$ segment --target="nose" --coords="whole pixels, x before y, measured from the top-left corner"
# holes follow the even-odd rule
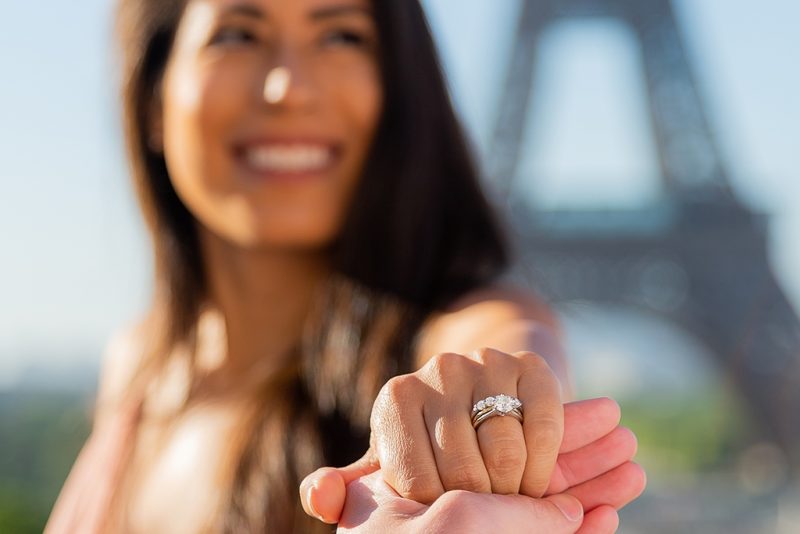
[[[279,66],[270,70],[265,80],[264,93],[264,99],[270,104],[279,104],[285,97],[291,83],[291,72],[287,67]]]
[[[316,102],[317,94],[317,89],[312,69],[308,62],[298,55],[285,52],[278,56],[264,78],[264,84],[262,90],[262,98],[271,108],[301,110],[309,108]]]

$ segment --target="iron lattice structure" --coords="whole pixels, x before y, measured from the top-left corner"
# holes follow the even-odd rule
[[[512,209],[514,244],[518,254],[517,273],[555,302],[578,300],[638,307],[679,325],[704,343],[726,376],[730,377],[751,407],[765,437],[781,444],[796,467],[800,460],[800,321],[774,277],[767,257],[766,218],[747,209],[732,190],[718,146],[704,112],[670,0],[525,0],[522,5],[514,46],[487,165],[497,203]],[[572,211],[541,211],[519,201],[512,193],[536,70],[536,49],[544,29],[561,18],[612,16],[629,25],[640,44],[653,136],[659,157],[663,194],[656,203],[638,210]]]

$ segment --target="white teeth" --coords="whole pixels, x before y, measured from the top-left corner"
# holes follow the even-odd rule
[[[320,170],[330,163],[332,155],[329,147],[318,145],[275,145],[271,146],[261,146],[248,148],[245,152],[245,161],[252,167],[259,171],[266,172],[303,172]]]

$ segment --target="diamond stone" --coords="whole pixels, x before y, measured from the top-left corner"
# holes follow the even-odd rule
[[[516,406],[515,399],[505,395],[500,394],[497,398],[494,406],[496,410],[500,411],[501,413],[506,414],[512,411]]]
[[[478,410],[482,410],[486,408],[486,404],[485,401],[482,400],[478,402],[476,406]]]
[[[485,399],[485,402],[486,406],[494,406],[495,404],[495,397],[490,396]]]

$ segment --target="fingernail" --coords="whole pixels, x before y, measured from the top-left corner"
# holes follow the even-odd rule
[[[577,499],[569,497],[565,495],[553,495],[550,499],[559,509],[569,521],[574,522],[580,520],[583,515],[583,510],[581,504]]]
[[[310,485],[307,491],[307,499],[306,499],[308,507],[314,517],[321,521],[324,521],[321,515],[317,511],[314,507],[312,498],[313,494],[316,489],[316,481]]]

